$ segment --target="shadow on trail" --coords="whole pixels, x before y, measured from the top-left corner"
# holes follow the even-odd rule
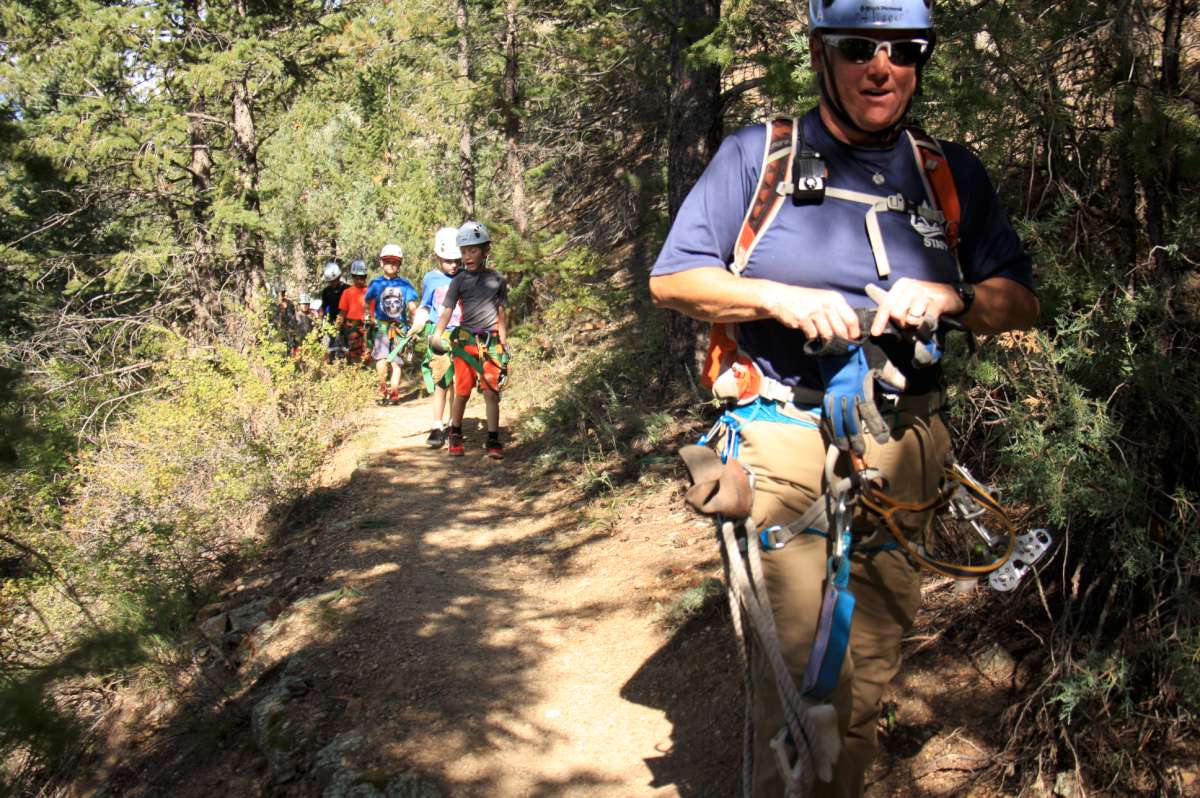
[[[106,782],[111,793],[130,796],[321,795],[329,778],[317,773],[316,753],[344,733],[364,738],[347,758],[358,771],[396,775],[411,770],[432,775],[450,797],[506,794],[495,751],[519,745],[525,752],[551,749],[557,733],[528,711],[542,696],[536,669],[556,644],[552,638],[582,621],[614,611],[607,603],[589,603],[564,609],[539,599],[538,583],[552,581],[551,564],[566,563],[590,538],[555,541],[556,514],[520,496],[520,474],[482,458],[479,439],[466,457],[449,461],[444,452],[411,445],[375,455],[339,487],[313,491],[282,513],[287,521],[233,603],[275,598],[284,607],[267,634],[252,632],[228,656],[242,661],[242,674],[261,661],[266,669],[246,692],[237,693],[235,681],[218,661],[204,669],[214,683],[224,682],[228,695],[201,680],[194,684],[150,744],[111,769]],[[249,742],[264,699],[281,684],[286,685],[280,760],[270,764]],[[594,773],[576,772],[560,783],[545,784],[538,795],[568,795],[606,783]],[[510,536],[505,530],[520,523],[523,534]]]
[[[742,678],[727,613],[717,609],[715,601],[707,606],[709,610],[680,627],[666,644],[647,660],[621,690],[621,696],[627,700],[662,710],[673,725],[670,748],[662,751],[660,756],[645,761],[652,776],[650,787],[675,786],[681,798],[706,798],[710,796],[731,796],[739,794],[741,758],[742,702]]]

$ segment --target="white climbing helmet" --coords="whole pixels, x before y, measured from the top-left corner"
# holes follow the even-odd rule
[[[385,244],[378,255],[380,259],[392,257],[391,258],[403,259],[403,252],[400,245],[392,243]]]
[[[322,300],[319,298],[315,298],[310,300],[309,306],[310,310],[315,312],[319,312],[322,308]]]
[[[475,221],[468,221],[458,229],[456,237],[456,243],[458,247],[471,246],[477,246],[489,243],[491,239],[486,227],[482,223]]]
[[[350,274],[354,276],[366,276],[368,273],[368,269],[366,264],[362,259],[357,259],[350,264]]]
[[[306,306],[310,303],[311,299],[310,295],[306,292],[301,292],[299,298],[300,304]]]
[[[458,229],[451,227],[443,227],[437,231],[435,237],[434,250],[436,255],[445,260],[456,260],[461,258],[461,252],[457,243]]]
[[[327,262],[323,270],[324,279],[328,281],[338,278],[341,274],[341,270],[337,262],[332,260]]]

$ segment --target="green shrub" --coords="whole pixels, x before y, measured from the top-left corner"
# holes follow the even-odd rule
[[[0,522],[37,557],[25,553],[24,569],[0,582],[0,613],[6,633],[0,641],[0,700],[6,704],[0,758],[19,752],[42,762],[62,751],[74,734],[69,712],[61,711],[52,696],[62,680],[127,668],[139,662],[173,657],[172,646],[188,632],[197,603],[204,599],[218,570],[233,556],[252,552],[261,533],[255,527],[271,508],[303,492],[330,449],[354,431],[347,419],[364,404],[369,378],[364,371],[322,364],[318,333],[303,345],[300,359],[293,360],[266,327],[246,352],[219,345],[199,349],[161,330],[143,345],[159,359],[153,376],[103,424],[96,444],[72,454],[68,437],[46,438],[37,444],[44,451],[11,476],[24,492],[7,494],[0,504]],[[76,426],[95,409],[68,405],[38,419],[50,425]]]

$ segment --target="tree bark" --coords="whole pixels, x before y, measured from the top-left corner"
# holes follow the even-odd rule
[[[1137,97],[1138,87],[1136,78],[1131,81],[1130,76],[1135,70],[1137,56],[1133,50],[1129,3],[1122,3],[1122,7],[1115,11],[1111,41],[1116,58],[1111,78],[1116,89],[1113,110],[1114,145],[1112,152],[1112,163],[1117,199],[1115,204],[1117,225],[1126,232],[1117,238],[1119,250],[1116,254],[1120,261],[1132,264],[1136,262],[1137,243],[1142,240],[1142,224],[1137,212],[1137,177],[1134,171],[1133,145],[1134,129],[1138,120]]]
[[[461,173],[461,202],[464,218],[471,219],[475,216],[476,187],[475,166],[473,156],[473,121],[470,103],[470,42],[468,32],[468,12],[466,0],[457,0],[456,15],[458,31],[458,54],[459,84],[464,110],[459,143]]]
[[[696,62],[689,49],[712,32],[720,19],[720,0],[679,0],[674,18],[678,22],[672,32],[670,45],[671,87],[668,115],[669,142],[668,165],[668,200],[670,217],[672,221],[686,196],[706,166],[719,145],[722,133],[720,111],[720,67],[715,64]]]
[[[1168,258],[1167,251],[1157,246],[1166,243],[1168,220],[1176,218],[1181,187],[1179,147],[1175,145],[1173,129],[1175,125],[1167,115],[1156,109],[1161,157],[1161,166],[1154,178],[1154,187],[1147,192],[1148,213],[1153,221],[1151,232],[1158,235],[1150,241],[1158,267],[1170,283],[1179,278],[1178,267],[1186,265],[1183,260]],[[1167,0],[1163,13],[1161,72],[1158,77],[1158,105],[1182,99],[1181,76],[1181,64],[1182,34],[1185,23],[1195,12],[1195,3],[1184,0]]]
[[[191,260],[189,270],[193,277],[193,287],[197,294],[195,304],[196,321],[200,330],[217,331],[219,324],[215,310],[220,307],[221,277],[216,274],[209,229],[211,218],[212,170],[213,166],[206,98],[202,90],[194,87],[189,93],[187,123],[190,152],[187,168],[191,185],[190,210],[190,228],[186,240],[181,239],[190,249]],[[183,7],[183,48],[180,56],[186,65],[195,65],[199,61],[194,50],[202,39],[202,21],[205,10],[202,0],[185,0]]]
[[[700,176],[718,147],[721,139],[720,68],[717,64],[696,62],[689,49],[713,30],[720,19],[720,0],[678,0],[673,18],[676,22],[670,38],[671,87],[668,114],[668,209],[672,223],[687,195]],[[665,369],[670,379],[693,380],[704,345],[705,325],[673,311],[667,315],[667,339],[665,349]]]
[[[506,143],[506,156],[509,175],[514,227],[523,238],[528,232],[528,216],[523,162],[521,156],[521,133],[518,32],[518,0],[507,0],[505,16],[506,23],[504,87],[505,106],[504,123]]]
[[[259,191],[260,165],[257,159],[258,144],[254,112],[254,98],[249,88],[248,76],[243,75],[233,86],[233,150],[237,158],[237,175],[243,208],[251,213],[256,222],[249,224],[239,224],[236,233],[237,248],[236,265],[236,277],[240,282],[244,300],[251,300],[261,289],[265,281],[265,269],[261,226],[257,223],[261,218],[261,207]]]

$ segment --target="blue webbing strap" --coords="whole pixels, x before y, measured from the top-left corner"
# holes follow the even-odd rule
[[[855,598],[849,589],[850,559],[848,553],[830,557],[830,573],[823,599],[817,631],[800,692],[805,696],[823,701],[830,696],[837,685],[841,668],[849,642]]]
[[[697,445],[706,446],[722,428],[727,429],[729,433],[724,442],[721,453],[722,462],[728,462],[730,457],[737,459],[740,452],[740,429],[745,424],[760,421],[791,424],[816,429],[818,425],[810,421],[795,418],[782,413],[775,402],[758,398],[748,404],[728,409],[717,419],[712,428],[697,441]]]
[[[831,695],[836,686],[849,641],[855,598],[849,589],[851,534],[848,523],[837,531],[839,551],[829,558],[828,578],[817,631],[801,691],[804,696],[822,701]],[[720,453],[722,462],[737,458],[740,451],[740,433],[743,425],[755,421],[768,421],[817,428],[816,424],[781,413],[775,403],[757,399],[749,404],[725,410],[709,431],[699,439],[698,445],[706,446],[723,427],[728,431]],[[804,530],[824,536],[819,530]]]

